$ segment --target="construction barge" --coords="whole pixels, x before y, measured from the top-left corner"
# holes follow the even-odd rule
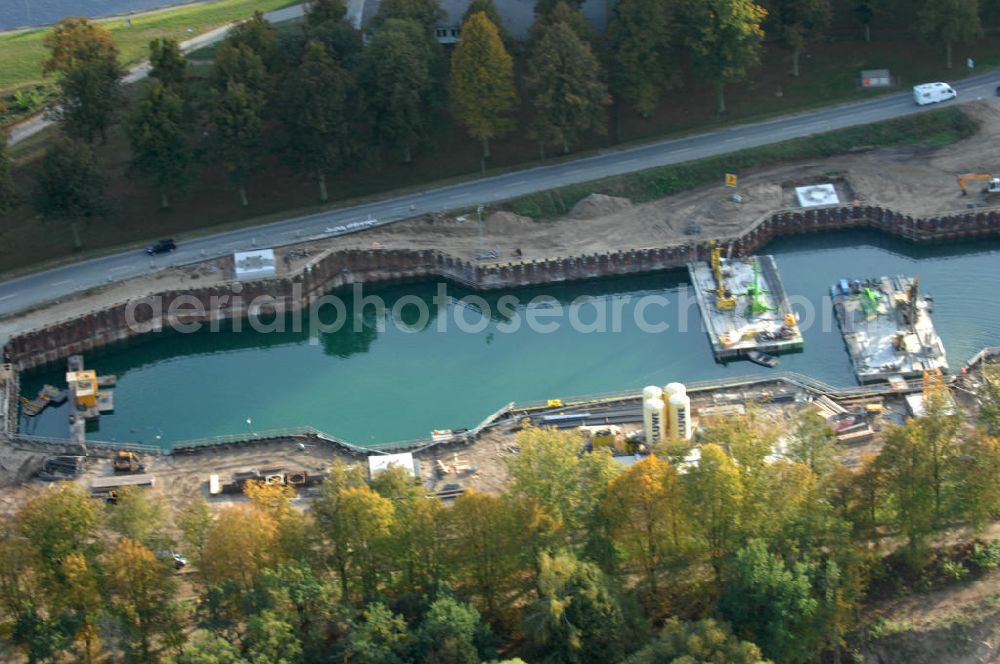
[[[795,315],[791,309],[773,255],[722,258],[719,247],[712,245],[708,263],[689,263],[688,268],[703,320],[716,361],[722,361],[748,358],[760,363],[761,354],[774,354],[802,350],[803,338]]]
[[[934,328],[932,320],[933,297],[920,292],[918,276],[912,279],[901,276],[890,278],[884,277],[851,281],[843,279],[830,287],[833,306],[857,380],[862,384],[890,380],[899,377],[904,379],[919,378],[927,372],[946,372],[948,368],[945,348]]]

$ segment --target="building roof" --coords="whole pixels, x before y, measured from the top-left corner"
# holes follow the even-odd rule
[[[534,20],[534,12],[535,0],[495,0],[495,4],[504,24],[504,28],[516,39],[526,39],[530,27]],[[588,18],[596,30],[602,33],[606,30],[609,18],[607,0],[585,0],[582,9],[584,16]],[[442,27],[450,27],[460,25],[464,14],[471,0],[438,0],[447,15],[442,22]],[[378,11],[380,0],[365,0],[361,5],[361,24],[365,26]],[[354,9],[355,3],[351,3],[351,9]]]

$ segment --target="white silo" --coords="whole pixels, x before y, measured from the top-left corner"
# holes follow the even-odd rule
[[[665,435],[663,418],[664,408],[664,403],[662,399],[645,399],[643,402],[643,418],[645,433],[645,441],[647,445],[652,446],[662,441]]]
[[[677,394],[682,395],[686,395],[686,388],[684,384],[677,382],[671,382],[665,386],[663,391],[666,395],[667,400],[671,396]]]
[[[690,398],[685,394],[674,394],[668,399],[669,420],[670,424],[669,429],[671,436],[678,439],[690,440],[692,436]]]
[[[663,390],[659,387],[654,385],[650,385],[645,387],[642,392],[643,401],[651,399],[663,399]]]

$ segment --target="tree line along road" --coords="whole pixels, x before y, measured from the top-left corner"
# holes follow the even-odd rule
[[[745,124],[696,135],[602,153],[592,156],[473,180],[363,204],[204,237],[181,243],[175,252],[151,258],[137,250],[83,261],[0,283],[0,315],[11,314],[100,285],[257,247],[277,246],[340,233],[355,232],[419,215],[489,204],[574,183],[583,182],[664,165],[675,164],[848,127],[908,116],[942,105],[917,106],[908,92]],[[993,96],[1000,81],[1000,72],[995,71],[966,79],[954,86],[959,100],[945,104],[962,103]],[[373,222],[342,231],[336,227],[369,220]]]

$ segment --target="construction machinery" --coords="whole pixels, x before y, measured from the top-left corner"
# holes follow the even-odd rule
[[[714,241],[711,243],[710,262],[716,286],[715,294],[716,298],[716,306],[719,310],[724,311],[733,309],[736,304],[736,299],[731,292],[725,285],[721,264],[721,250]]]
[[[133,452],[123,450],[118,452],[113,461],[113,469],[115,473],[127,473],[132,474],[137,473],[141,473],[145,471],[145,465],[139,461],[138,455]]]
[[[1000,193],[1000,177],[995,177],[990,173],[969,173],[956,176],[956,179],[963,196],[968,194],[967,182],[982,181],[987,182],[982,192],[985,194]]]

